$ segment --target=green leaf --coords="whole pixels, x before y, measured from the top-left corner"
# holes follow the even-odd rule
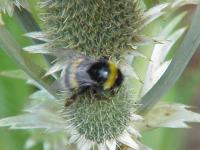
[[[0,24],[4,24],[4,21],[3,21],[1,13],[0,14]]]
[[[16,6],[14,6],[14,16],[19,22],[23,27],[26,32],[39,31],[41,30],[39,26],[33,17],[31,13],[24,8],[19,8]],[[35,44],[41,43],[41,41],[33,41],[37,43]]]
[[[31,13],[24,8],[20,8],[16,6],[14,6],[14,16],[15,18],[18,22],[23,28],[25,32],[28,32],[41,31],[40,27],[39,26],[35,20]],[[43,54],[44,57],[48,65],[52,63],[51,62],[55,59],[52,57],[51,57],[48,55]],[[31,39],[32,43],[35,44],[40,44],[44,43],[43,41],[36,39]]]
[[[153,107],[148,113],[143,116],[143,120],[142,121],[138,121],[135,125],[137,128],[144,131],[145,130],[149,130],[155,128],[163,128],[161,127],[168,128],[189,128],[188,122],[189,123],[193,122],[200,123],[200,114],[198,113],[193,112],[189,110],[192,107],[178,103],[159,103]]]
[[[158,1],[152,0],[144,0],[144,2],[147,8],[149,8],[156,5],[157,3],[158,5]]]
[[[52,82],[52,78],[50,76],[45,78],[43,78],[44,75],[46,71],[41,68],[41,67],[37,65],[32,61],[30,56],[26,54],[25,53],[12,36],[3,25],[0,25],[0,45],[3,50],[16,62],[18,66],[34,80],[42,87],[48,91],[53,95],[54,95],[54,91],[50,91],[49,86]]]
[[[200,5],[198,5],[198,7],[196,11],[196,13],[193,19],[192,24],[183,41],[175,54],[173,59],[171,63],[166,71],[163,75],[150,91],[142,97],[140,103],[141,103],[141,107],[139,107],[138,112],[141,113],[147,112],[151,107],[155,105],[165,93],[166,92],[168,91],[170,87],[172,87],[181,75],[186,67],[188,63],[199,46],[200,44],[200,32],[199,28],[200,20]]]
[[[0,76],[8,77],[13,78],[25,80],[28,80],[29,78],[25,72],[21,70],[5,70],[7,71],[2,71],[0,72]]]

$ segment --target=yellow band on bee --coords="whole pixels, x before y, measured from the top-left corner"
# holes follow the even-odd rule
[[[111,63],[113,62],[108,61],[109,73],[109,74],[107,79],[103,85],[104,90],[106,90],[112,88],[115,82],[117,73],[117,69],[115,65],[116,64]]]

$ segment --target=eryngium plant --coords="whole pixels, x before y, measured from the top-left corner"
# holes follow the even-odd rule
[[[127,0],[121,1],[109,1],[98,0],[83,2],[84,1],[44,0],[40,0],[38,6],[40,11],[42,31],[30,32],[34,27],[27,23],[32,21],[36,26],[34,19],[30,17],[25,19],[21,16],[31,16],[25,9],[20,10],[15,7],[14,16],[18,18],[28,32],[25,35],[33,39],[37,39],[44,42],[41,44],[28,46],[23,49],[32,53],[42,53],[47,58],[52,54],[54,61],[45,74],[44,69],[36,65],[33,59],[29,59],[22,52],[22,48],[10,35],[5,27],[6,22],[1,24],[0,29],[0,45],[19,65],[23,69],[27,75],[21,73],[18,77],[15,72],[2,72],[1,75],[13,76],[25,79],[36,86],[40,89],[30,96],[31,101],[24,114],[14,117],[5,118],[0,120],[0,126],[9,126],[16,129],[28,129],[37,128],[36,132],[40,129],[46,129],[46,136],[38,137],[36,133],[27,141],[26,148],[29,148],[42,139],[44,143],[44,149],[74,149],[81,150],[100,149],[105,149],[115,150],[119,148],[134,149],[149,149],[139,142],[139,138],[142,131],[153,128],[162,127],[169,127],[176,128],[187,127],[186,122],[199,122],[200,118],[199,114],[187,110],[188,106],[180,104],[173,104],[159,103],[153,107],[163,89],[155,91],[151,90],[160,87],[154,85],[157,81],[165,83],[168,79],[164,71],[177,73],[177,69],[170,67],[170,64],[180,66],[177,68],[184,68],[193,53],[199,44],[199,34],[194,32],[200,22],[198,22],[199,8],[194,22],[186,37],[184,42],[185,46],[182,53],[187,52],[187,55],[176,54],[174,60],[167,60],[167,56],[172,47],[176,42],[186,32],[186,27],[176,28],[186,13],[181,13],[168,22],[160,32],[157,32],[156,37],[149,38],[139,35],[143,28],[156,19],[168,12],[172,12],[187,2],[183,0],[170,3],[161,4],[150,9],[151,10],[142,11],[145,7],[142,1]],[[70,62],[74,60],[75,56],[80,53],[83,55],[96,58],[105,55],[109,56],[112,61],[119,65],[125,77],[125,80],[118,93],[112,95],[105,93],[106,97],[97,97],[86,92],[80,95],[74,103],[68,107],[65,107],[65,101],[70,91],[60,91],[56,93],[57,86],[62,86],[64,71],[68,66]],[[133,67],[133,63],[137,64],[136,56],[149,63],[139,68],[147,68],[143,76],[139,77]],[[153,56],[145,55],[139,51],[141,44],[149,44],[153,49],[149,50]],[[187,48],[187,43],[195,40],[194,46]],[[13,8],[14,1],[7,1],[8,6]],[[174,80],[169,80],[168,84],[172,85],[175,79],[171,77]],[[151,98],[157,94],[158,96],[152,102]],[[179,63],[179,61],[184,61],[184,63]],[[33,43],[39,43],[34,40]]]

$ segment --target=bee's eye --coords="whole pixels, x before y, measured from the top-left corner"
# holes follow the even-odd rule
[[[104,68],[100,68],[98,71],[97,76],[102,79],[107,79],[108,75],[108,71],[107,68],[103,67]]]
[[[107,64],[105,63],[100,62],[93,64],[89,70],[88,71],[89,74],[91,78],[92,79],[97,82],[101,84],[105,82],[107,78],[109,73]]]

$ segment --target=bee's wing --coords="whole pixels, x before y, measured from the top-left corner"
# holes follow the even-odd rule
[[[51,90],[55,92],[58,98],[59,99],[61,100],[69,98],[75,94],[76,94],[85,89],[88,87],[91,87],[89,86],[94,85],[93,81],[92,83],[91,80],[85,80],[81,81],[81,85],[80,83],[79,88],[73,89],[72,89],[67,85],[65,84],[69,84],[65,82],[64,77],[61,78],[55,81],[54,82],[51,86],[50,89]]]
[[[80,80],[76,80],[80,83],[79,86],[80,88],[85,87],[96,85],[97,83],[90,79],[83,78]]]
[[[52,55],[56,57],[56,61],[65,61],[67,60],[72,61],[73,59],[76,60],[76,58],[82,57],[86,57],[86,56],[82,54],[78,51],[73,49],[63,48],[59,48],[61,49],[52,49],[50,55]]]
[[[87,71],[93,61],[92,59],[85,56],[75,51],[74,51],[67,49],[60,49],[60,51],[56,53],[55,52],[56,60],[56,61],[54,65],[58,65],[51,70],[47,72],[53,73],[52,72],[52,71],[54,72],[62,70],[61,75],[61,77],[57,78],[57,80],[52,84],[51,89],[54,91],[58,92],[63,91],[67,91],[69,92],[75,89],[86,87],[97,84],[92,80],[91,79],[88,74]],[[73,62],[73,61],[77,61],[78,58],[84,58],[84,61],[74,72],[79,75],[76,75],[76,79],[69,79],[68,75],[69,64]],[[78,87],[74,87],[70,86],[70,84],[68,80],[74,80],[78,83],[77,86]]]
[[[76,69],[76,80],[80,88],[81,87],[92,86],[98,84],[93,80],[92,80],[88,73],[88,71],[91,66],[94,62],[95,61],[89,58],[87,59],[86,57],[83,62],[82,60],[82,63],[80,64],[79,65]]]
[[[64,81],[64,77],[62,77],[60,78],[53,82],[53,83],[50,87],[51,90],[57,93],[61,91],[70,91],[70,89],[66,86]]]
[[[67,78],[68,75],[66,71],[64,71],[61,77],[55,81],[53,83],[51,86],[51,90],[55,91],[56,93],[63,92],[70,92],[75,90],[79,88],[82,88],[94,85],[97,83],[92,80],[91,80],[87,73],[84,72],[80,73],[79,77],[77,78],[76,79],[77,84],[78,82],[78,86],[73,88],[71,87],[69,82],[70,79],[67,80],[68,76]]]
[[[79,58],[86,58],[86,56],[85,56],[79,52],[75,50],[64,48],[59,48],[61,49],[56,49],[50,50],[52,51],[48,54],[54,56],[55,58],[51,63],[53,64],[51,68],[49,68],[49,69],[45,75],[43,76],[47,76],[52,74],[61,70],[65,70],[63,69],[68,67],[67,66],[73,61],[75,61]]]

